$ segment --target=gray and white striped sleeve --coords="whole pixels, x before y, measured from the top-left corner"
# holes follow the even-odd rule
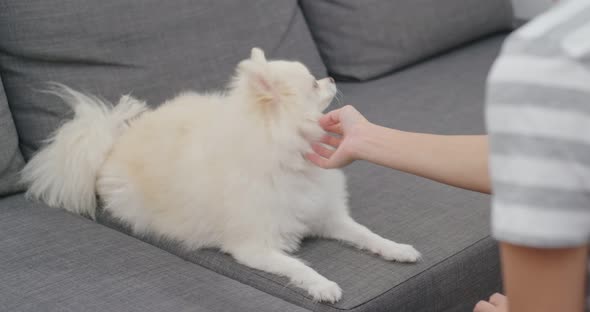
[[[575,246],[589,243],[590,237],[590,0],[572,0],[563,3],[515,32],[505,43],[500,56],[493,66],[488,79],[486,119],[490,142],[491,162],[490,168],[493,192],[492,215],[492,230],[495,238],[515,244],[543,248]]]

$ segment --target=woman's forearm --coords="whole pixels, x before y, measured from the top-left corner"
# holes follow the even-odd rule
[[[488,170],[488,150],[487,135],[439,135],[405,132],[368,123],[363,131],[366,132],[359,137],[358,148],[359,153],[356,157],[385,166],[447,184],[462,188],[486,193],[490,193],[490,182]]]

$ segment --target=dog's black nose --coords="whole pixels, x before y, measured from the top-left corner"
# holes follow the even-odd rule
[[[332,77],[328,77],[328,78],[331,83],[335,83],[335,81]]]

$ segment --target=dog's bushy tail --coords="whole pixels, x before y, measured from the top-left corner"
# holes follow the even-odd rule
[[[58,96],[74,110],[75,114],[73,119],[66,122],[48,140],[48,144],[44,147],[30,160],[21,173],[22,180],[28,187],[27,194],[31,197],[42,200],[50,206],[59,207],[78,214],[85,215],[95,218],[96,204],[95,186],[98,172],[117,138],[127,126],[127,121],[147,110],[145,103],[128,96],[123,96],[117,105],[113,106],[96,97],[81,93],[61,84],[54,84],[48,92]]]

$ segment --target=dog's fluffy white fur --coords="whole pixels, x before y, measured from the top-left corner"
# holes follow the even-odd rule
[[[314,300],[334,302],[341,298],[341,288],[290,254],[297,249],[303,236],[316,236],[340,240],[377,254],[388,260],[414,262],[421,256],[413,247],[384,239],[356,222],[349,216],[345,178],[341,171],[321,169],[306,161],[302,154],[310,151],[310,142],[319,139],[323,132],[317,123],[322,111],[328,106],[337,90],[331,78],[316,80],[302,63],[283,61],[267,61],[262,50],[254,48],[250,57],[239,64],[234,78],[226,94],[210,94],[184,93],[153,110],[137,100],[125,95],[114,108],[95,97],[61,86],[53,90],[75,109],[75,117],[60,128],[45,147],[23,169],[23,180],[29,185],[28,194],[45,201],[49,205],[94,217],[97,194],[105,204],[104,209],[130,225],[136,234],[150,233],[180,241],[188,248],[216,247],[246,266],[288,277],[292,283],[306,290]]]

